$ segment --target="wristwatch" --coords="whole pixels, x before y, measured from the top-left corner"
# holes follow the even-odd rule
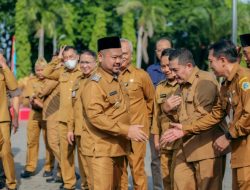
[[[230,140],[234,139],[233,138],[228,130],[227,132],[226,130],[225,135],[226,139]]]

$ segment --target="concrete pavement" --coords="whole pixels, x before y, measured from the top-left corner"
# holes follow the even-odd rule
[[[17,134],[13,135],[12,136],[12,150],[15,157],[14,160],[15,158],[16,175],[18,183],[18,189],[21,190],[55,190],[59,189],[60,184],[54,184],[56,183],[50,184],[46,183],[46,179],[42,177],[43,171],[44,157],[45,153],[44,144],[42,138],[42,134],[40,137],[40,146],[39,157],[38,166],[37,170],[36,175],[28,179],[20,179],[20,174],[24,167],[26,158],[26,128],[27,122],[21,122],[20,124],[20,128]],[[150,152],[149,147],[148,145],[147,151],[147,155],[145,163],[146,163],[146,171],[148,176],[149,190],[153,190],[152,185],[152,179],[150,165]],[[227,159],[227,166],[224,183],[223,188],[223,190],[231,190],[231,171],[229,167],[229,162]],[[130,180],[130,185],[129,189],[132,189],[132,183],[131,176],[129,176]],[[78,181],[77,188],[79,189],[80,185],[80,181]]]

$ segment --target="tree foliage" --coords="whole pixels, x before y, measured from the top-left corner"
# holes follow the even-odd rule
[[[89,44],[89,49],[94,50],[92,51],[97,51],[97,41],[98,39],[106,36],[107,35],[106,22],[106,15],[105,11],[101,8],[94,8],[96,15],[95,21],[95,25],[94,25],[91,37],[91,40]]]
[[[174,47],[186,47],[192,51],[200,68],[207,69],[206,61],[207,57],[206,50],[209,44],[223,38],[231,39],[231,26],[232,18],[231,11],[232,5],[231,0],[142,0],[125,0],[121,1],[117,0],[56,0],[43,0],[39,1],[27,0],[0,0],[0,34],[1,46],[6,45],[10,50],[11,42],[11,37],[15,32],[16,38],[18,68],[18,77],[29,74],[32,64],[36,60],[38,55],[37,50],[39,45],[37,37],[38,32],[42,25],[44,29],[44,36],[45,58],[50,59],[52,52],[52,45],[55,48],[63,44],[75,45],[79,49],[91,48],[96,51],[96,43],[98,38],[108,35],[118,35],[127,38],[133,42],[134,47],[139,47],[136,52],[140,52],[146,62],[154,62],[154,48],[156,40],[162,37],[170,37],[173,41]],[[238,0],[238,35],[249,32],[250,30],[250,5],[249,1]]]
[[[136,49],[136,36],[135,23],[134,16],[132,12],[129,12],[123,15],[122,24],[122,36],[121,34],[122,38],[123,38],[127,39],[131,41],[133,46],[133,64],[136,65],[136,59],[135,55]]]
[[[31,53],[31,48],[29,40],[29,35],[28,31],[29,29],[26,20],[27,19],[26,12],[23,11],[26,9],[27,4],[26,0],[17,0],[15,12],[16,10],[15,21],[15,30],[17,58],[17,77],[20,78],[29,75],[31,70],[31,59],[30,61]]]

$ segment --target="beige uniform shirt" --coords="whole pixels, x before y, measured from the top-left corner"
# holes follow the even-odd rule
[[[186,132],[198,134],[202,131],[212,128],[214,124],[220,122],[222,118],[228,115],[231,120],[229,127],[229,131],[233,139],[231,143],[232,149],[231,164],[233,168],[248,166],[250,165],[250,159],[249,155],[250,147],[250,138],[249,134],[250,130],[250,73],[249,69],[244,68],[237,64],[235,64],[231,73],[227,80],[223,82],[220,93],[220,98],[217,99],[217,103],[212,109],[211,113],[200,119],[191,123],[190,125],[184,125],[183,128]]]
[[[29,100],[29,98],[35,97],[39,99],[42,103],[43,101],[43,99],[41,99],[38,97],[37,96],[38,92],[39,92],[44,84],[45,81],[43,80],[38,79],[38,77],[34,76],[32,77],[31,77],[28,83],[25,87],[23,91],[23,97],[27,99],[28,102]],[[32,120],[42,121],[42,108],[38,107],[31,107],[31,110],[29,118]]]
[[[87,116],[86,124],[87,122],[87,129],[91,135],[94,140],[94,145],[90,148],[94,156],[103,156],[114,157],[126,155],[130,152],[131,148],[130,141],[126,137],[128,133],[129,125],[129,116],[125,94],[125,88],[121,88],[121,83],[118,78],[113,76],[105,71],[99,67],[94,75],[90,79],[86,86],[85,94],[81,96],[83,104],[84,111]]]
[[[216,102],[216,100],[219,94],[219,87],[217,82],[215,76],[208,72],[203,71],[195,67],[191,75],[185,84],[181,85],[182,98],[182,102],[180,108],[179,117],[179,121],[183,124],[189,124],[203,117],[210,112],[213,106]],[[186,160],[191,162],[206,159],[213,158],[221,155],[221,153],[214,148],[213,144],[216,139],[220,136],[224,134],[223,130],[219,127],[215,127],[207,131],[203,131],[200,135],[193,135],[187,136],[183,138],[183,150],[186,157]]]
[[[154,94],[154,87],[152,82],[149,76],[144,70],[136,68],[132,65],[129,65],[120,75],[119,77],[123,83],[127,90],[129,95],[129,101],[130,123],[133,124],[139,124],[144,126],[143,131],[147,134],[149,134],[149,129],[151,122],[150,122],[152,117]]]
[[[63,67],[58,67],[58,63],[59,64],[61,60],[59,59],[55,59],[49,64],[47,66],[44,70],[43,73],[44,76],[50,79],[57,80],[59,81],[60,99],[60,104],[58,114],[58,121],[59,121],[70,124],[71,120],[70,113],[74,112],[73,111],[72,104],[72,91],[73,85],[77,79],[81,78],[82,73],[80,69],[78,64],[77,66],[74,70],[70,71]]]
[[[151,133],[156,135],[160,135],[164,133],[168,128],[169,130],[169,124],[170,122],[174,122],[174,123],[178,122],[178,111],[179,110],[175,109],[166,114],[162,108],[162,105],[165,101],[167,99],[171,96],[174,95],[180,95],[180,88],[177,82],[175,81],[169,82],[168,80],[164,80],[159,83],[156,87],[154,102],[153,117]],[[166,149],[169,150],[175,149],[177,145],[177,143],[171,143],[165,146]]]
[[[60,103],[60,97],[59,82],[55,80],[45,79],[44,79],[45,81],[40,91],[39,91],[37,96],[44,99],[43,106],[43,113],[42,111],[43,116],[43,120],[58,121],[58,115]]]
[[[75,135],[80,136],[81,136],[81,143],[82,153],[87,156],[93,156],[92,148],[94,145],[94,140],[91,135],[87,129],[87,124],[88,126],[86,113],[83,108],[83,104],[82,99],[86,98],[85,97],[85,93],[87,92],[86,85],[90,80],[88,78],[92,76],[85,77],[83,76],[78,80],[77,80],[73,87],[72,92],[73,97],[72,95],[73,111],[74,109],[72,116],[72,126],[71,124],[69,130],[74,132]]]
[[[11,120],[9,112],[8,105],[7,90],[15,90],[18,86],[17,82],[13,74],[10,70],[9,68],[4,68],[6,69],[0,68],[0,122],[8,122]]]

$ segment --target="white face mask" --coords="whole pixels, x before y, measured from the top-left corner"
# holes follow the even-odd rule
[[[65,62],[64,63],[65,67],[71,70],[75,68],[77,64],[77,60],[69,60]]]

